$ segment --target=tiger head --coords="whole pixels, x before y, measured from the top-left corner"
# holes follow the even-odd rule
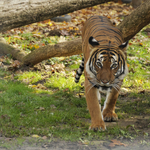
[[[107,90],[113,87],[117,90],[119,90],[123,79],[128,72],[128,69],[126,61],[126,48],[128,44],[128,42],[126,42],[119,46],[112,46],[117,44],[111,44],[111,42],[109,42],[109,45],[101,45],[92,37],[89,38],[89,43],[92,50],[91,55],[86,64],[86,70],[88,74],[89,80],[93,85],[97,87],[103,91]]]

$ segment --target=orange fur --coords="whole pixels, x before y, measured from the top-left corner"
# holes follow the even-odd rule
[[[82,30],[82,46],[84,57],[84,62],[85,84],[85,93],[87,105],[91,118],[91,124],[90,129],[97,130],[105,130],[106,128],[104,121],[114,121],[118,120],[117,114],[115,112],[115,105],[119,94],[119,90],[121,86],[123,78],[127,74],[128,70],[126,67],[126,55],[125,48],[122,49],[118,47],[123,43],[123,41],[122,36],[120,30],[116,28],[112,26],[112,25],[108,19],[104,17],[95,16],[87,20]],[[107,95],[104,108],[102,112],[101,111],[101,106],[100,106],[98,101],[100,100],[99,92],[103,92],[102,88],[114,84],[117,72],[123,66],[121,62],[124,62],[125,70],[118,78],[119,83],[116,89],[113,85],[110,89],[106,90],[107,94]],[[102,56],[104,57],[102,66],[100,68],[96,63],[96,62],[99,58],[98,51],[100,49],[105,49],[104,52],[105,52]],[[89,40],[90,36],[93,36],[99,43],[99,45],[93,46],[90,45]],[[117,67],[111,68],[113,57],[118,61]],[[94,69],[96,73],[94,75],[89,68],[90,62],[91,60],[93,63]],[[103,87],[98,88],[97,88],[93,86],[97,84]],[[115,52],[116,56],[109,51]],[[98,53],[95,56],[94,53]],[[113,37],[118,37],[116,38]]]

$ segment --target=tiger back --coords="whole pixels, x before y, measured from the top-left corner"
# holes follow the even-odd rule
[[[126,50],[128,42],[123,43],[122,34],[118,28],[113,26],[111,22],[105,17],[99,16],[91,16],[85,23],[82,30],[82,44],[83,58],[80,66],[78,70],[75,78],[75,82],[78,82],[84,69],[85,79],[85,94],[86,98],[87,106],[89,110],[91,118],[91,124],[90,129],[97,130],[105,130],[106,128],[104,121],[117,121],[118,119],[117,115],[115,112],[115,107],[116,101],[118,97],[120,88],[122,84],[123,79],[126,75],[128,73],[128,69],[126,59]],[[101,106],[98,104],[101,98],[100,93],[105,91],[106,95],[107,93],[106,98],[102,112],[101,111]]]

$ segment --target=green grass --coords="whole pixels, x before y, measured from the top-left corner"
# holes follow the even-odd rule
[[[51,76],[45,84],[46,87],[53,88],[64,89],[68,89],[70,91],[80,90],[81,86],[80,87],[81,81],[82,81],[84,80],[82,76],[80,83],[76,84],[74,81],[74,76],[70,74],[66,75],[58,73],[55,73],[57,74]]]
[[[65,78],[61,75],[56,74],[50,78],[51,83],[51,91],[46,94],[38,94],[35,89],[30,88],[26,85],[18,81],[4,80],[0,79],[0,128],[4,136],[10,137],[27,136],[31,136],[35,134],[41,136],[45,135],[48,137],[57,137],[61,138],[65,140],[79,140],[80,138],[88,140],[97,139],[104,139],[104,135],[108,137],[113,134],[115,137],[121,131],[119,127],[111,128],[110,127],[108,131],[96,133],[88,130],[89,125],[89,121],[90,117],[88,110],[86,108],[86,102],[84,96],[80,97],[75,94],[75,90],[76,91],[80,90],[81,86],[78,85],[78,89],[73,83],[72,77],[69,77],[69,84],[65,84],[61,86],[62,82],[67,82]],[[49,80],[46,84],[48,84],[47,87],[49,87]],[[59,90],[55,90],[56,86]],[[71,87],[72,84],[74,88]]]
[[[0,85],[1,92],[0,93],[0,128],[4,136],[12,137],[21,136],[31,136],[35,134],[42,136],[46,135],[48,137],[57,137],[61,138],[65,140],[71,140],[73,141],[83,137],[83,139],[89,139],[89,140],[93,138],[93,136],[97,139],[102,139],[105,134],[109,135],[110,131],[96,133],[92,131],[88,131],[89,123],[85,120],[90,118],[89,114],[86,109],[86,105],[85,98],[79,98],[75,97],[71,91],[67,92],[61,90],[52,94],[43,95],[39,94],[35,94],[33,89],[27,87],[26,85],[19,82],[15,82],[3,80],[0,80],[1,85]],[[119,128],[116,128],[117,132],[121,132]],[[2,85],[5,85],[4,88]]]
[[[48,135],[50,127],[61,128],[66,124],[70,123],[73,127],[74,126],[82,124],[81,120],[75,119],[76,118],[89,117],[89,115],[84,116],[86,104],[83,98],[79,99],[75,97],[74,96],[73,98],[71,93],[59,91],[59,92],[49,95],[40,95],[33,93],[33,90],[29,88],[25,85],[19,82],[14,82],[2,80],[1,81],[0,90],[1,88],[0,103],[1,107],[0,108],[0,113],[1,119],[0,126],[4,128],[3,129],[4,135],[8,135],[12,136],[17,135],[25,135],[25,136],[33,134],[46,135],[44,134]],[[5,85],[4,87],[1,85]],[[83,112],[81,113],[78,112]]]
[[[132,90],[137,91],[139,90],[137,89],[146,89],[146,90],[150,89],[150,81],[149,83],[150,77],[150,50],[149,52],[150,41],[148,37],[144,32],[140,32],[139,34],[138,32],[137,38],[141,38],[141,36],[143,40],[142,44],[144,45],[140,46],[139,44],[141,43],[130,40],[132,45],[130,45],[127,51],[128,58],[127,61],[130,66],[129,69],[129,73],[125,79],[124,78],[124,82],[123,86],[126,87],[130,87]]]
[[[3,135],[8,137],[29,136],[35,134],[40,136],[55,137],[61,138],[65,140],[74,140],[85,139],[89,140],[102,139],[114,137],[122,137],[131,139],[135,137],[137,134],[134,129],[134,134],[126,128],[118,126],[117,124],[113,127],[107,127],[108,130],[103,132],[94,132],[88,130],[90,118],[89,112],[86,108],[86,102],[84,94],[84,89],[81,85],[84,81],[84,76],[82,76],[80,82],[77,84],[74,83],[74,79],[75,71],[78,67],[82,56],[75,55],[70,57],[62,58],[54,58],[45,62],[45,63],[54,67],[54,72],[50,71],[27,71],[20,73],[14,73],[14,77],[12,80],[12,72],[0,70],[0,130]],[[127,96],[118,98],[117,107],[120,109],[116,109],[119,119],[131,118],[131,116],[143,114],[144,115],[149,115],[150,99],[149,100],[150,92],[150,53],[149,48],[150,44],[149,37],[144,32],[140,32],[136,37],[136,39],[140,39],[142,44],[135,40],[131,40],[130,45],[127,51],[128,57],[127,61],[130,66],[129,69],[129,73],[125,79],[122,88],[126,89]],[[28,34],[20,34],[19,36],[23,38],[25,46],[29,45],[28,41],[36,41],[38,37],[32,37],[33,32]],[[65,67],[59,72],[54,66],[61,62]],[[19,41],[12,36],[13,41],[19,44]],[[105,99],[102,94],[102,106]],[[55,43],[56,37],[51,39]],[[38,87],[39,84],[45,87],[45,88]],[[47,41],[47,39],[42,39],[42,41]],[[8,40],[9,37],[4,37]]]
[[[14,34],[4,34],[2,35],[9,44],[14,45],[18,45],[19,48],[26,51],[26,52],[35,50],[36,49],[40,47],[38,46],[44,46],[49,44],[54,45],[52,44],[57,44],[60,39],[58,36],[54,36],[48,37],[50,36],[45,37],[42,33],[35,31],[37,32],[28,32],[20,33],[16,34],[14,31]],[[65,37],[66,39],[69,37]]]
[[[18,76],[17,77],[18,80],[23,80],[28,83],[32,84],[37,82],[38,81],[42,79],[41,74],[43,73],[36,71],[38,72],[34,72],[30,71],[29,72],[25,72],[22,74]]]

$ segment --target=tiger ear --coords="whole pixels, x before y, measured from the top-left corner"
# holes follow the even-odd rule
[[[123,43],[118,47],[122,50],[126,50],[128,46],[128,43],[129,41]]]
[[[93,46],[93,47],[99,45],[98,41],[94,38],[91,36],[89,39],[89,44]]]

